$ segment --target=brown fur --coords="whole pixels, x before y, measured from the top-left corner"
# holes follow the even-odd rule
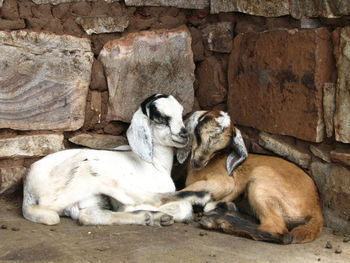
[[[322,229],[323,223],[323,218],[320,206],[318,192],[313,180],[301,169],[295,165],[283,159],[265,155],[249,154],[248,158],[229,176],[226,169],[226,160],[229,153],[222,153],[214,154],[219,150],[227,148],[235,131],[233,125],[220,131],[215,120],[220,112],[208,112],[199,118],[196,132],[200,142],[195,137],[193,141],[191,165],[189,164],[185,190],[210,192],[216,201],[229,202],[234,201],[243,193],[247,198],[252,209],[260,224],[257,228],[261,233],[282,236],[291,236],[290,241],[283,241],[279,243],[303,243],[312,241],[317,238]],[[233,231],[225,219],[222,223],[218,218],[208,217],[205,219],[211,221],[211,225],[220,224],[213,228],[221,228],[224,232],[238,233],[241,231]],[[240,232],[257,240],[267,240],[259,237],[253,233],[247,234],[247,229]],[[288,226],[295,224],[299,225],[289,231]],[[202,169],[198,170],[192,170],[193,164]]]

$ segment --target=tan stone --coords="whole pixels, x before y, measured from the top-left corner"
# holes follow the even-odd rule
[[[129,24],[129,20],[128,16],[120,16],[116,17],[106,16],[94,16],[90,17],[78,17],[75,22],[82,26],[85,32],[89,35],[94,34],[109,33],[118,32],[122,32],[127,28]]]
[[[326,83],[324,84],[323,93],[323,103],[324,119],[326,134],[328,138],[333,136],[334,130],[334,122],[335,104],[335,100],[336,84],[334,83]]]
[[[310,145],[309,149],[315,156],[321,159],[326,162],[330,163],[331,162],[330,153],[333,148],[333,146],[325,144],[322,144],[318,145]]]
[[[350,199],[350,170],[338,165],[321,163],[322,162],[311,162],[311,174],[320,192],[325,218],[325,222],[326,226],[332,227],[332,228],[346,233],[350,233],[350,205],[349,207]]]
[[[336,53],[338,76],[336,95],[336,107],[334,119],[335,134],[336,140],[342,142],[346,143],[350,143],[350,87],[349,83],[350,79],[350,40],[349,42],[350,34],[350,27],[346,27],[341,29],[340,34],[340,39],[338,44],[337,42],[338,50],[334,53]]]
[[[9,19],[0,19],[0,30],[14,30],[21,29],[25,28],[25,21],[22,19],[11,20]]]
[[[99,60],[95,59],[93,61],[92,69],[92,73],[91,80],[90,89],[94,90],[105,91],[107,90],[107,85],[106,78],[104,74],[103,66]]]
[[[184,107],[184,114],[190,112],[193,106],[194,92],[193,88],[194,76],[194,68],[193,55],[191,49],[191,38],[187,28],[183,26],[172,30],[160,30],[131,33],[121,38],[106,43],[99,55],[99,60],[103,63],[107,80],[109,92],[108,120],[120,120],[125,122],[129,122],[133,114],[145,98],[155,93],[162,93],[174,95]]]
[[[283,157],[300,166],[304,168],[308,168],[311,158],[310,154],[304,149],[299,148],[294,145],[291,139],[279,136],[273,135],[263,132],[259,133],[259,144],[266,149],[271,151],[278,155]]]
[[[26,173],[27,170],[28,169],[22,166],[20,167],[1,167],[0,170],[0,194],[4,194],[4,193],[8,194],[12,193],[21,187],[22,180]]]
[[[75,144],[84,146],[95,149],[101,149],[114,148],[121,145],[126,145],[127,141],[125,137],[121,136],[117,136],[101,134],[94,134],[84,133],[75,136],[69,139],[69,141]]]
[[[271,0],[267,1],[255,0],[211,0],[210,11],[212,14],[216,14],[220,12],[240,12],[244,13],[258,16],[273,17],[283,16],[289,14],[289,0]]]
[[[209,0],[125,0],[125,4],[128,6],[171,6],[181,8],[201,9],[209,6]]]
[[[308,141],[321,142],[324,138],[323,105],[322,101],[323,87],[326,82],[333,83],[332,74],[335,69],[333,61],[332,48],[329,31],[323,28],[312,30],[284,30],[239,34],[234,40],[234,47],[229,60],[228,81],[229,85],[228,98],[228,110],[235,122],[241,125],[255,128],[275,134],[288,135]]]
[[[330,153],[331,159],[333,162],[337,162],[343,164],[347,166],[350,166],[350,148],[349,146],[345,146],[341,147],[339,145],[336,149],[331,151]]]
[[[16,31],[8,32],[0,31],[0,128],[7,128],[23,130],[75,130],[81,128],[84,122],[86,98],[91,76],[92,54],[89,40],[65,35],[56,35],[51,33],[39,32]]]
[[[0,158],[15,158],[38,157],[45,156],[51,153],[59,151],[65,149],[63,142],[64,138],[62,134],[42,134],[38,135],[27,135],[19,136],[12,138],[4,138],[0,139]]]

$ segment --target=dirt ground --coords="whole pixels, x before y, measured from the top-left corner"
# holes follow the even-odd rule
[[[126,226],[80,226],[74,221],[68,218],[62,218],[60,224],[56,226],[47,226],[30,222],[24,219],[21,214],[21,199],[11,200],[3,198],[0,201],[0,262],[143,262],[174,262],[208,263],[231,262],[246,263],[251,262],[268,263],[329,262],[350,262],[350,244],[342,235],[334,235],[330,229],[325,229],[319,239],[312,243],[300,245],[289,245],[285,246],[255,241],[222,233],[204,230],[199,227],[197,223],[183,224],[178,223],[167,227]],[[332,248],[325,248],[328,241]]]

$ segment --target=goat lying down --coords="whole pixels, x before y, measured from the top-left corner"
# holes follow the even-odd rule
[[[213,229],[220,229],[225,232],[249,237],[255,240],[261,240],[285,244],[292,243],[303,243],[312,241],[317,238],[322,229],[323,223],[323,217],[320,206],[318,192],[313,180],[301,169],[295,165],[283,159],[265,155],[250,154],[247,158],[247,151],[240,132],[232,123],[226,112],[212,111],[208,112],[200,111],[194,113],[186,122],[186,127],[192,135],[192,150],[189,146],[178,151],[178,160],[183,162],[191,150],[191,157],[184,191],[208,191],[217,202],[213,202],[206,204],[205,211],[213,211],[205,214],[200,223],[204,228]],[[240,216],[230,203],[243,194],[245,196],[255,217],[260,221],[259,225]]]
[[[210,195],[206,193],[181,192],[175,193],[175,186],[170,176],[173,160],[174,148],[184,147],[188,141],[188,135],[182,120],[182,106],[171,96],[160,94],[155,94],[145,100],[134,114],[127,135],[131,149],[130,151],[79,149],[71,149],[50,154],[32,165],[24,183],[24,196],[22,209],[24,217],[31,221],[51,225],[58,224],[62,215],[69,216],[85,225],[118,225],[129,224],[152,225],[169,225],[176,221],[190,220],[192,216],[192,203],[203,205],[210,200]],[[114,211],[104,209],[107,198],[111,198]]]

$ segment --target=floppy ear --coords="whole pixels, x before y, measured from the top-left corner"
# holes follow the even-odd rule
[[[151,163],[153,159],[153,146],[152,135],[148,117],[142,113],[140,107],[134,114],[132,118],[131,123],[127,131],[127,136],[129,144],[133,152],[137,154],[141,159],[147,162]]]
[[[184,148],[178,148],[176,154],[177,159],[180,164],[181,164],[186,160],[188,156],[191,151],[193,138],[194,134],[195,127],[197,126],[199,118],[205,113],[208,111],[195,111],[185,122],[185,126],[189,134],[189,140],[187,144]]]
[[[240,131],[239,129],[235,128],[235,135],[232,139],[232,142],[231,147],[233,148],[233,152],[229,154],[229,155],[226,162],[226,167],[229,175],[231,176],[234,169],[238,167],[242,162],[244,162],[248,155],[248,151],[247,150]]]

